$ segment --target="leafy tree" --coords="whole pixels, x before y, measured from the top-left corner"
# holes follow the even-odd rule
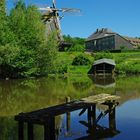
[[[55,61],[57,57],[57,42],[58,41],[54,40],[55,36],[55,33],[54,33],[52,34],[51,34],[45,42],[39,47],[37,52],[36,54],[36,58],[37,62],[36,60],[37,63],[38,73],[42,75],[46,75],[47,73],[51,73],[56,71],[55,62],[57,61]]]
[[[57,44],[55,40],[54,39],[54,35],[53,35],[48,38],[47,38],[45,34],[46,32],[46,27],[41,20],[41,15],[37,8],[34,6],[30,6],[26,7],[25,3],[21,0],[16,3],[15,7],[11,10],[10,15],[2,19],[2,21],[5,21],[5,26],[1,26],[1,30],[2,28],[4,36],[1,36],[0,49],[1,53],[0,54],[0,76],[3,77],[16,77],[23,76],[21,77],[35,76],[47,74],[50,72],[53,67],[56,56],[57,50],[56,48]]]
[[[19,51],[16,47],[12,46],[7,44],[8,45],[2,46],[0,46],[0,76],[1,78],[10,77],[16,77],[18,72],[19,71],[17,67],[15,67],[14,63]]]
[[[5,0],[1,0],[0,3],[0,14],[1,12],[0,16],[1,22],[3,21],[6,16],[5,3],[6,3]],[[2,19],[3,19],[3,20],[2,21]]]
[[[85,39],[83,38],[76,37],[72,37],[69,35],[65,36],[67,35],[64,35],[64,40],[67,42],[72,44],[72,46],[66,50],[69,51],[80,51],[81,52],[82,50],[82,53],[85,49]]]

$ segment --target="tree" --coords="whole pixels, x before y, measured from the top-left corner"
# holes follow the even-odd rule
[[[57,40],[54,39],[56,35],[55,33],[52,33],[43,44],[39,47],[37,52],[39,52],[36,55],[37,61],[36,61],[37,63],[38,73],[42,75],[46,75],[47,73],[51,73],[57,71],[55,66],[55,62],[57,61],[55,61],[57,57],[57,53],[58,49],[57,51],[58,47],[57,49],[58,43],[57,45]]]
[[[0,3],[0,45],[3,44],[3,40],[5,35],[5,31],[6,19],[5,6],[5,0],[1,0]]]
[[[83,38],[76,37],[72,37],[69,35],[65,36],[67,35],[64,35],[64,40],[67,42],[72,44],[73,45],[69,48],[68,49],[67,51],[80,51],[81,52],[82,50],[82,53],[85,49],[85,39]]]
[[[56,49],[55,49],[57,45],[55,39],[54,41],[54,36],[51,36],[47,39],[45,35],[46,31],[46,27],[41,20],[41,15],[37,8],[34,6],[30,6],[26,7],[24,3],[21,1],[19,1],[11,12],[9,17],[11,22],[9,24],[11,29],[15,35],[18,43],[19,53],[14,62],[12,65],[13,65],[19,69],[20,73],[20,75],[25,77],[31,76],[44,75],[50,72],[50,68],[51,69],[53,65],[53,61],[55,60],[56,53]]]
[[[48,38],[46,36],[46,27],[42,21],[41,20],[41,15],[37,8],[34,6],[30,6],[26,7],[25,3],[21,0],[19,0],[15,5],[15,6],[10,12],[9,16],[1,16],[0,20],[3,22],[0,22],[0,26],[2,30],[0,38],[0,77],[15,77],[15,78],[19,77],[38,76],[45,75],[49,73],[53,67],[54,63],[56,57],[57,49],[56,50],[57,43],[55,40],[53,35]],[[5,14],[3,11],[3,15]]]
[[[0,17],[1,21],[3,17],[4,19],[6,15],[5,4],[6,3],[5,0],[1,0],[0,3],[0,14],[1,12]]]

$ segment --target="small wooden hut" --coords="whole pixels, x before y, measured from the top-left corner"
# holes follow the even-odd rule
[[[94,62],[94,65],[93,63],[91,70],[90,68],[89,74],[96,74],[94,75],[99,74],[114,74],[115,68],[116,65],[114,60],[110,59],[102,58],[104,59],[100,59]]]

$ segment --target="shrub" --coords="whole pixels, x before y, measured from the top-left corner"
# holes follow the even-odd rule
[[[111,53],[107,52],[103,52],[99,53],[96,53],[95,57],[94,55],[95,59],[96,60],[105,58],[112,59],[113,57],[113,55]]]
[[[81,54],[76,57],[74,59],[72,63],[72,65],[89,65],[90,63],[90,61],[87,56]]]
[[[83,45],[77,44],[75,45],[70,47],[67,51],[74,52],[74,51],[77,52],[84,52],[85,50],[85,46]]]
[[[122,45],[120,47],[121,50],[127,50],[127,47]]]

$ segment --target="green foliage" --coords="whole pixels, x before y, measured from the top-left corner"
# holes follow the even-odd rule
[[[0,30],[1,35],[0,38],[0,68],[1,68],[0,72],[0,76],[3,77],[21,77],[38,76],[45,75],[51,72],[51,69],[53,69],[55,58],[56,60],[57,52],[57,43],[54,38],[54,34],[49,36],[46,40],[46,27],[41,20],[41,15],[37,8],[34,6],[30,6],[26,7],[25,3],[21,0],[16,3],[15,7],[11,10],[9,16],[8,16],[4,18],[0,18],[0,28],[2,28],[2,30]],[[4,11],[3,14],[4,16]]]
[[[76,56],[73,61],[72,64],[73,65],[89,65],[91,63],[87,56],[85,55],[81,55],[83,54]]]
[[[65,36],[67,35],[62,36],[64,37],[65,42],[71,43],[73,45],[71,47],[66,49],[66,51],[71,51],[84,52],[85,50],[85,39],[83,38],[76,37],[72,37],[69,35]]]
[[[73,46],[68,49],[67,51],[74,52],[84,52],[85,50],[85,46],[83,45],[77,44]]]
[[[12,33],[9,28],[8,23],[8,19],[6,15],[5,6],[5,0],[1,0],[0,3],[0,46],[3,45],[1,46],[8,44],[6,43],[10,44],[11,44],[11,43],[13,40],[14,35]]]
[[[5,18],[6,16],[6,10],[5,6],[6,2],[5,0],[1,0],[0,3],[0,14],[1,12],[0,17],[1,20]]]
[[[127,47],[125,46],[120,46],[120,49],[123,50],[127,50]]]
[[[48,73],[52,73],[54,72],[56,67],[55,68],[55,63],[54,59],[55,61],[57,57],[57,43],[55,39],[54,41],[55,34],[53,34],[49,36],[46,42],[45,41],[43,45],[42,43],[42,46],[38,48],[38,50],[36,54],[37,65],[38,69],[38,73],[40,73],[42,75],[46,75]]]
[[[14,61],[19,52],[19,49],[13,46],[11,46],[7,44],[6,46],[0,46],[0,66],[2,64],[6,64],[10,65],[12,61],[13,62]]]
[[[96,53],[94,56],[95,60],[106,58],[111,59],[113,58],[113,55],[109,52],[98,52],[100,53]]]
[[[11,46],[7,44],[7,45],[4,46],[0,46],[0,74],[2,78],[7,77],[11,77],[15,74],[13,73],[16,73],[17,69],[14,64],[17,56],[18,56],[19,50],[19,49],[13,46]]]
[[[140,72],[140,62],[139,64],[140,61],[130,61],[132,62],[122,63],[118,64],[116,68],[116,71],[118,71],[118,73],[122,73],[131,74],[139,74]]]
[[[68,74],[75,75],[87,75],[88,72],[90,68],[90,66],[88,65],[84,66],[86,65],[82,66],[84,65],[80,66],[82,65],[78,66],[80,65],[77,66],[73,65],[71,66],[69,66],[68,70]]]
[[[116,64],[116,69],[117,73],[122,74],[135,74],[140,73],[140,53],[138,52],[127,52],[125,53],[113,54],[114,56],[115,61],[117,65]]]

